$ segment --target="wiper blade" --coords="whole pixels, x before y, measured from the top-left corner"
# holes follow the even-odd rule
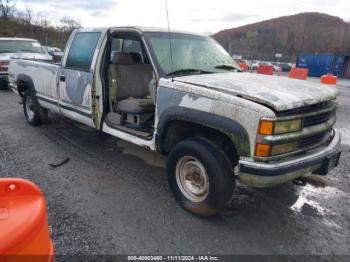
[[[197,69],[180,69],[166,75],[166,76],[181,75],[189,74],[194,73],[204,74],[208,74],[213,73],[208,71]]]
[[[0,53],[15,53],[12,51],[6,50],[4,51],[0,51]]]
[[[33,50],[21,50],[21,52],[35,53],[40,53]]]
[[[229,65],[219,65],[214,67],[216,68],[214,69],[219,69],[234,70],[241,71],[241,70],[233,66]]]

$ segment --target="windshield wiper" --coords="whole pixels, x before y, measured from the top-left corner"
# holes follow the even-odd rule
[[[167,76],[178,75],[182,75],[195,73],[202,74],[208,74],[213,73],[208,71],[197,69],[180,69],[166,75]]]
[[[15,53],[12,51],[6,50],[4,51],[0,51],[0,53]]]
[[[214,69],[222,69],[231,71],[232,70],[241,71],[241,70],[233,66],[229,65],[219,65],[214,67],[216,68]]]
[[[33,50],[21,50],[21,52],[35,53],[40,53]]]

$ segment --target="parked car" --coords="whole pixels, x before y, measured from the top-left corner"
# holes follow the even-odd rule
[[[8,65],[10,58],[33,59],[41,61],[52,61],[52,57],[47,54],[44,50],[41,45],[38,41],[33,39],[15,38],[0,38],[0,90],[7,89],[8,81]]]
[[[258,70],[259,66],[260,66],[260,62],[259,61],[255,61],[255,60],[251,62],[251,70]]]
[[[282,69],[279,63],[275,62],[268,62],[268,65],[272,65],[274,69],[275,72],[281,72],[282,70]]]
[[[279,63],[279,65],[280,67],[283,72],[289,72],[292,68],[292,66],[290,64],[286,63]]]
[[[311,173],[325,175],[339,163],[341,141],[340,134],[335,128],[337,92],[335,88],[311,82],[241,72],[234,60],[216,41],[209,37],[193,34],[135,27],[114,27],[102,29],[83,29],[74,31],[69,39],[61,65],[20,59],[11,59],[9,66],[11,86],[23,99],[24,114],[28,123],[35,126],[41,123],[43,112],[50,110],[96,129],[167,156],[167,171],[170,187],[181,206],[192,213],[202,216],[213,216],[231,199],[237,177],[244,184],[255,187],[269,187],[288,182]],[[170,47],[169,35],[173,43]]]
[[[57,62],[61,61],[64,53],[63,54],[62,50],[56,47],[44,46],[43,45],[44,50],[50,55],[52,56],[53,60]]]

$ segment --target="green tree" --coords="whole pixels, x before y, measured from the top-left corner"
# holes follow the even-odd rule
[[[250,31],[246,32],[246,38],[248,50],[248,55],[249,59],[251,59],[253,50],[254,50],[256,46],[256,42],[258,34],[258,32],[254,31]]]

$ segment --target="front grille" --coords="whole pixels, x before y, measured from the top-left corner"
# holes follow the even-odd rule
[[[323,134],[320,134],[308,137],[300,140],[299,143],[299,147],[302,148],[307,148],[311,147],[315,145],[318,145],[324,142],[329,135],[330,134],[321,133]]]
[[[332,118],[335,114],[335,111],[329,111],[331,112],[327,112],[316,115],[311,116],[307,117],[304,118],[304,127],[308,127],[321,124],[326,122]]]
[[[304,120],[304,126],[305,128],[319,125],[326,123],[336,115],[336,110],[333,108],[329,108],[329,111],[327,111],[323,110],[323,112],[315,113],[311,115],[306,115],[303,120]],[[327,131],[320,134],[314,135],[304,138],[299,141],[299,148],[302,149],[307,149],[316,147],[320,146],[326,142],[327,138],[329,138],[330,137],[331,131]]]
[[[297,149],[288,153],[278,155],[265,158],[267,159],[258,158],[259,160],[266,161],[273,161],[282,159],[286,157],[298,156],[326,145],[330,142],[332,138],[333,126],[335,121],[337,105],[335,101],[331,101],[307,107],[301,109],[297,109],[286,112],[280,113],[277,116],[277,121],[287,121],[297,119],[301,119],[303,122],[303,129],[299,132],[295,132],[295,134],[289,133],[276,136],[272,139],[268,138],[266,143],[274,145],[278,145],[291,143],[295,143],[294,146],[297,145]]]

